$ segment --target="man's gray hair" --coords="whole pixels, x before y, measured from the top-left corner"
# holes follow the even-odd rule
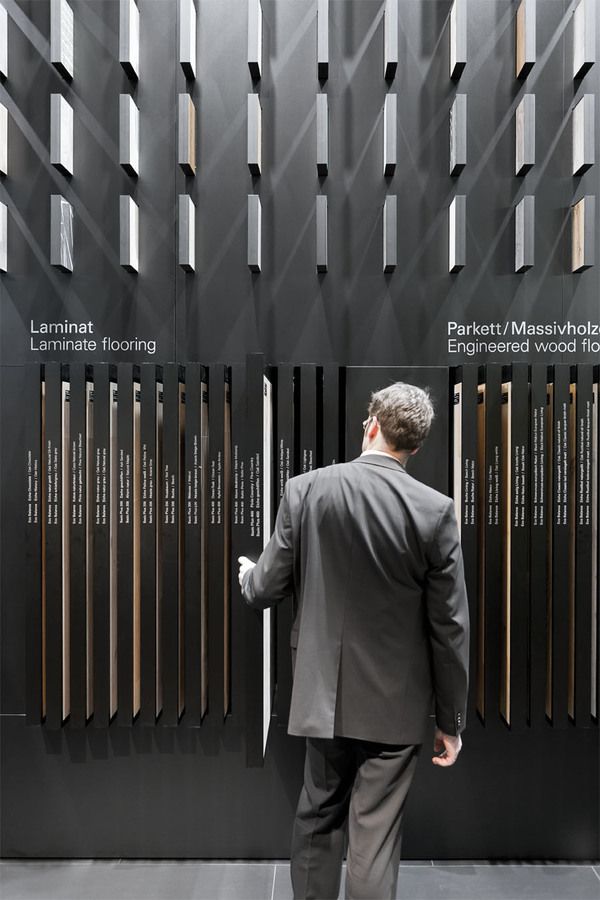
[[[372,394],[367,415],[377,417],[384,439],[395,451],[412,450],[420,447],[428,434],[435,414],[429,391],[407,383],[397,382]]]

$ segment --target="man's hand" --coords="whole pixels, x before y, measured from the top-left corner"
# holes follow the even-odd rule
[[[436,727],[434,739],[434,754],[442,753],[440,756],[436,755],[431,758],[434,765],[446,767],[451,766],[455,763],[462,746],[462,740],[460,736],[447,735]]]
[[[241,588],[242,587],[243,579],[246,573],[253,568],[256,564],[246,557],[242,556],[237,559],[240,565],[238,579]]]

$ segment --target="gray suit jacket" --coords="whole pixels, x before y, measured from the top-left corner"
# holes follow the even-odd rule
[[[451,499],[411,477],[400,463],[388,456],[367,454],[349,462],[312,471],[288,480],[271,539],[255,566],[244,578],[243,595],[248,604],[257,609],[268,608],[294,593],[299,609],[292,631],[291,645],[297,647],[288,732],[295,735],[326,738],[336,735],[388,743],[423,743],[434,702],[437,725],[447,734],[458,734],[465,728],[468,681],[469,620],[462,557],[453,503]]]

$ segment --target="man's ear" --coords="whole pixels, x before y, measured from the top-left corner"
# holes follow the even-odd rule
[[[411,450],[409,455],[415,455],[418,451],[421,448],[417,447],[412,450]]]

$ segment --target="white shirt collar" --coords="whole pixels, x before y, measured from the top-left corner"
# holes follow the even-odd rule
[[[366,450],[361,453],[360,456],[375,454],[389,457],[393,459],[404,468],[404,464],[395,456],[387,451],[375,450]]]

